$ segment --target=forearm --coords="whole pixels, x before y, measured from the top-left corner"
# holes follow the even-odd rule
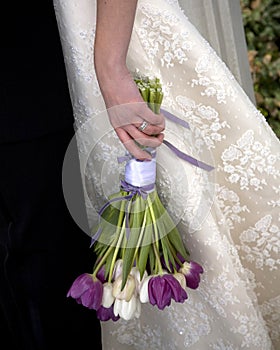
[[[108,114],[111,123],[121,141],[130,153],[137,159],[151,159],[151,155],[139,146],[139,142],[142,146],[157,147],[163,142],[164,118],[162,115],[155,115],[144,101],[135,82],[126,65],[126,60],[135,18],[137,0],[97,0],[97,9],[96,32],[94,47],[94,62],[96,74],[103,98],[106,106],[110,111]],[[137,128],[142,124],[144,119],[149,124],[144,133]]]
[[[95,56],[94,57],[95,68],[99,79],[103,79],[103,74],[108,73],[112,70],[124,69],[126,65],[126,58],[132,31],[137,3],[137,0],[97,0],[97,10],[96,33],[94,47]]]

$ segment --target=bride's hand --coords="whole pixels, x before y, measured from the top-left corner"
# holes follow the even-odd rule
[[[111,73],[107,71],[103,74],[97,70],[97,75],[101,91],[107,108],[110,121],[120,140],[128,151],[137,159],[143,160],[151,158],[150,154],[143,150],[138,144],[144,146],[157,147],[161,145],[164,137],[163,132],[165,125],[164,115],[160,114],[154,114],[143,100],[133,79],[127,68],[117,69],[115,66]]]

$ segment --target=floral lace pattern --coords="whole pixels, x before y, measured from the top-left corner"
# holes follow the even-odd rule
[[[218,186],[216,191],[217,199],[217,203],[219,207],[223,214],[220,221],[217,222],[221,225],[226,225],[230,231],[231,230],[234,229],[236,223],[240,223],[245,221],[245,214],[248,210],[247,206],[240,203],[240,199],[238,194],[224,186]]]
[[[280,298],[279,296],[277,297],[269,300],[260,306],[260,309],[265,320],[268,325],[271,338],[276,340],[279,338],[280,326]]]
[[[252,227],[242,232],[240,236],[241,245],[240,249],[244,251],[246,254],[244,258],[250,263],[254,263],[256,269],[263,269],[264,266],[266,266],[271,270],[276,270],[280,264],[279,252],[280,250],[280,230],[278,226],[272,223],[272,215],[267,215],[262,218]]]
[[[257,346],[255,347],[266,348],[267,346],[267,336],[263,330],[263,325],[256,321],[255,315],[248,316],[248,314],[237,312],[233,313],[235,318],[238,322],[238,327],[233,327],[232,330],[235,334],[236,333],[243,335],[243,339],[241,344],[241,348],[247,348],[253,345]],[[265,338],[262,337],[265,336]]]
[[[212,107],[208,105],[204,105],[201,103],[197,105],[194,100],[190,99],[185,96],[178,95],[176,97],[176,101],[181,109],[181,112],[187,117],[191,124],[199,128],[203,137],[198,141],[205,143],[208,148],[214,148],[216,142],[222,141],[226,137],[223,133],[223,128],[229,128],[229,125],[226,120],[222,121],[220,120],[218,112]]]
[[[254,139],[254,130],[248,130],[237,140],[236,144],[232,145],[222,153],[223,167],[224,171],[229,174],[227,180],[231,183],[239,183],[241,190],[253,190],[257,191],[264,188],[268,184],[263,174],[276,178],[280,178],[280,171],[275,166],[280,158],[279,154],[272,154],[270,148],[268,139],[263,145],[260,141]]]
[[[175,0],[139,1],[127,61],[132,72],[137,69],[145,74],[158,75],[162,82],[165,96],[163,104],[190,124],[190,131],[167,124],[166,134],[185,151],[214,160],[215,174],[205,178],[187,164],[182,164],[167,153],[163,148],[159,150],[159,168],[157,181],[160,195],[174,217],[178,222],[178,227],[193,259],[200,262],[205,269],[199,289],[194,293],[188,291],[188,300],[184,304],[172,305],[162,312],[144,304],[140,320],[109,322],[102,323],[103,345],[104,350],[174,350],[191,349],[238,350],[242,349],[263,350],[277,350],[280,346],[279,311],[279,264],[280,234],[279,197],[280,191],[279,142],[260,113],[250,101],[225,65],[185,16]],[[77,131],[77,138],[81,162],[85,167],[86,204],[90,223],[96,221],[96,212],[107,196],[118,188],[123,169],[116,160],[123,150],[105,115],[99,123],[99,116],[105,108],[96,78],[93,62],[93,46],[96,10],[95,1],[87,0],[53,0],[61,39]],[[207,181],[211,184],[209,192],[205,185]]]
[[[220,66],[224,66],[217,56],[213,54],[213,51],[209,47],[209,53],[202,55],[198,60],[196,64],[195,70],[197,73],[197,78],[192,80],[192,88],[196,85],[204,87],[204,91],[201,92],[202,96],[212,97],[216,97],[217,103],[227,103],[227,98],[229,98],[233,101],[235,101],[237,97],[237,94],[233,86],[225,85],[223,77],[225,74],[225,70]],[[209,76],[209,72],[210,70],[212,79]]]
[[[184,31],[177,33],[172,30],[172,26],[178,22],[178,19],[176,15],[171,15],[168,11],[160,13],[155,7],[152,12],[143,5],[140,9],[147,15],[143,19],[137,32],[142,45],[149,59],[153,62],[156,57],[157,59],[160,48],[164,51],[161,57],[161,65],[166,68],[173,67],[177,63],[182,64],[188,60],[188,53],[192,48],[192,41],[189,40],[189,35],[187,31]]]

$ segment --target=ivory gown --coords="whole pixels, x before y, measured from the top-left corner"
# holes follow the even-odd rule
[[[244,349],[261,350],[280,349],[280,285],[279,281],[280,219],[280,143],[262,115],[256,109],[225,64],[187,18],[175,0],[139,0],[138,7],[127,62],[132,72],[137,69],[144,74],[160,77],[164,90],[163,107],[190,123],[191,131],[167,121],[166,138],[186,152],[195,152],[196,156],[214,164],[215,173],[205,175],[201,170],[176,159],[164,145],[158,149],[158,161],[160,165],[157,176],[158,190],[174,218],[193,259],[203,265],[205,271],[198,290],[188,290],[189,299],[183,304],[174,304],[162,311],[146,304],[142,305],[140,319],[102,323],[103,350],[143,349],[148,350],[173,350],[192,349],[237,350]],[[97,218],[95,208],[99,208],[107,195],[118,189],[122,166],[117,164],[116,157],[123,154],[124,150],[104,115],[105,106],[96,79],[93,62],[93,44],[95,29],[95,0],[54,0],[54,4],[64,53],[70,91],[75,119],[83,179],[85,187],[89,223],[93,224]]]

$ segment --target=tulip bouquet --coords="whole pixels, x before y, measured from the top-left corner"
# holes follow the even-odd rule
[[[97,228],[93,233],[91,246],[97,257],[92,273],[85,273],[77,277],[66,295],[75,299],[79,303],[88,308],[96,310],[97,317],[102,321],[123,319],[128,320],[141,315],[141,304],[149,303],[157,307],[161,310],[170,305],[172,300],[182,303],[187,299],[187,288],[197,289],[203,269],[197,262],[190,261],[188,252],[185,247],[179,232],[176,226],[163,205],[156,190],[156,149],[145,148],[152,156],[152,161],[144,162],[134,159],[131,155],[126,154],[125,176],[121,183],[119,192],[112,195],[100,210],[100,220]],[[159,79],[150,79],[137,76],[135,81],[144,100],[155,113],[159,113],[163,95]]]

